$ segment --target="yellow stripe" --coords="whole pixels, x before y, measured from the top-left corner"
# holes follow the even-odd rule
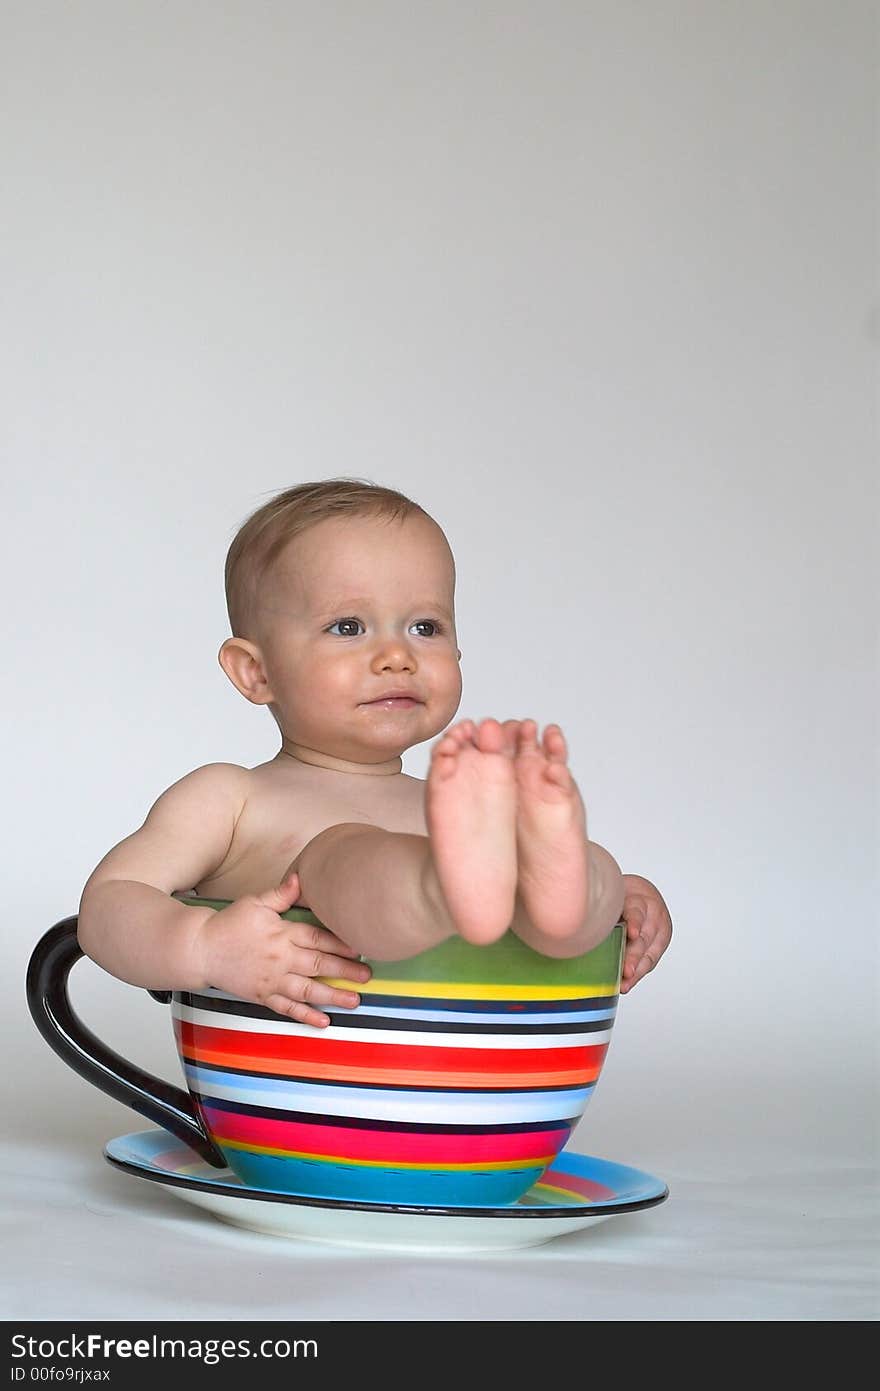
[[[524,1000],[542,999],[551,1000],[582,999],[616,995],[618,990],[617,982],[597,985],[569,986],[537,985],[497,985],[474,983],[428,982],[387,980],[374,977],[365,983],[333,978],[320,978],[328,985],[348,990],[354,990],[362,995],[381,994],[449,999]]]
[[[566,1198],[570,1201],[574,1200],[579,1204],[586,1204],[591,1201],[583,1197],[580,1193],[550,1184],[543,1181],[539,1180],[536,1186],[540,1191],[541,1198],[543,1199],[545,1194],[553,1194],[557,1193]]]
[[[425,1163],[382,1160],[368,1160],[345,1157],[317,1155],[313,1152],[292,1151],[238,1142],[217,1137],[217,1142],[222,1148],[281,1158],[294,1159],[356,1167],[366,1167],[407,1170],[435,1170],[445,1172],[477,1170],[481,1172],[512,1170],[539,1167],[543,1169],[556,1157],[555,1152],[546,1156],[505,1161],[482,1162],[478,1165],[463,1163],[423,1162]]]

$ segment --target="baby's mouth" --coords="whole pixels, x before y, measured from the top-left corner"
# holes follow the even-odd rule
[[[409,708],[422,704],[423,702],[413,697],[381,697],[371,701],[363,703],[369,706],[378,706],[391,709],[398,708],[402,709]]]

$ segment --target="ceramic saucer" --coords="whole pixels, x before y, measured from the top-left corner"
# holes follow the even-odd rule
[[[605,1160],[563,1151],[534,1187],[515,1203],[501,1207],[426,1207],[384,1204],[291,1195],[246,1186],[228,1169],[213,1168],[189,1147],[160,1128],[120,1136],[107,1143],[103,1154],[112,1165],[130,1174],[168,1186],[180,1199],[205,1209],[229,1224],[266,1234],[355,1247],[433,1251],[480,1251],[537,1245],[596,1224],[613,1216],[657,1205],[669,1195],[665,1183],[651,1174]]]

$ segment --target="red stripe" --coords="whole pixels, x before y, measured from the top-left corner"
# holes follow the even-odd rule
[[[540,1073],[598,1067],[607,1051],[607,1043],[554,1048],[480,1049],[472,1046],[440,1047],[384,1043],[380,1044],[292,1035],[263,1034],[220,1029],[177,1020],[179,1047],[198,1063],[201,1053],[229,1056],[231,1066],[254,1073],[271,1072],[274,1061],[299,1061],[315,1065],[390,1068],[397,1070],[431,1071]]]
[[[240,1115],[218,1110],[203,1102],[203,1108],[209,1119],[212,1134],[222,1144],[225,1139],[255,1146],[332,1158],[411,1163],[453,1163],[477,1161],[533,1160],[556,1154],[568,1137],[568,1127],[513,1134],[425,1134],[314,1124]]]

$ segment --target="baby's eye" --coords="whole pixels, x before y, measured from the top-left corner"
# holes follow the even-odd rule
[[[417,627],[428,627],[434,630],[431,634],[423,634],[423,636],[432,636],[440,634],[443,631],[441,626],[436,620],[419,620],[412,626]]]
[[[333,629],[340,626],[344,627],[347,625],[363,626],[357,618],[351,617],[338,620],[326,630],[332,633]],[[347,632],[343,632],[341,636],[357,636],[357,633]]]

